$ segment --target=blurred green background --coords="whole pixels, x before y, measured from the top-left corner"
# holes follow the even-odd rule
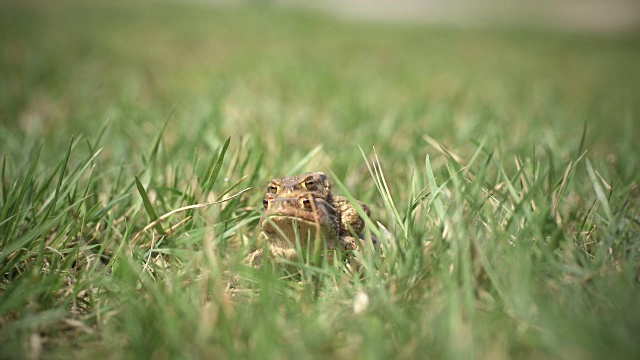
[[[429,134],[456,148],[487,134],[498,137],[508,148],[523,149],[538,141],[557,147],[568,142],[578,142],[585,121],[589,121],[589,142],[599,151],[612,151],[625,138],[636,138],[640,132],[634,122],[639,106],[638,33],[608,34],[571,32],[559,33],[497,27],[472,28],[341,20],[279,6],[215,6],[205,3],[171,3],[120,5],[102,2],[74,3],[3,2],[0,26],[2,37],[0,119],[7,130],[2,139],[8,153],[16,157],[27,140],[46,136],[48,147],[66,143],[70,133],[93,133],[106,121],[112,121],[113,144],[105,150],[131,154],[139,153],[140,139],[154,137],[156,125],[176,106],[175,120],[169,124],[177,152],[231,135],[236,139],[251,133],[254,140],[269,149],[271,166],[323,143],[329,162],[342,172],[351,161],[338,154],[356,152],[358,143],[366,150],[376,145],[381,153],[400,147],[420,158],[427,154],[422,134]],[[277,151],[285,140],[287,152]]]

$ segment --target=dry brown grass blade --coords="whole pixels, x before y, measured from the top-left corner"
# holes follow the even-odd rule
[[[424,133],[423,138],[423,139],[437,150],[449,158],[451,158],[459,164],[462,164],[464,161],[464,159],[458,155],[452,152],[439,142],[428,135]]]

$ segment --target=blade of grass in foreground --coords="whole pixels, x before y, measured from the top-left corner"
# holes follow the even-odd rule
[[[427,174],[428,181],[431,189],[432,201],[434,204],[439,220],[443,225],[445,216],[444,206],[441,198],[444,194],[441,189],[437,186],[434,174],[431,165],[429,155],[427,155],[425,159],[425,163]]]
[[[61,165],[60,172],[53,199],[51,202],[44,219],[48,218],[55,207],[59,196],[60,190],[65,173],[68,162],[73,146],[74,141],[74,137],[72,135],[67,152]]]
[[[359,147],[361,153],[364,159],[368,169],[380,193],[387,208],[393,215],[396,225],[400,227],[405,238],[407,234],[402,218],[398,212],[385,180],[379,160],[374,149],[375,160],[369,162],[363,150]],[[367,218],[364,213],[358,206],[355,207],[359,215],[364,218]],[[347,196],[354,205],[354,200],[348,193]],[[346,192],[346,190],[342,184],[338,183],[341,189]],[[376,229],[376,227],[371,226],[371,230]],[[331,173],[336,179],[335,174]],[[375,235],[379,235],[377,231]]]
[[[597,178],[594,170],[588,158],[586,160],[586,167],[589,178],[590,179],[598,199],[603,208],[608,221],[610,225],[614,219],[614,216],[610,206],[609,201]]]
[[[135,176],[135,180],[138,191],[140,194],[144,204],[145,209],[150,218],[151,221],[154,222],[158,220],[158,216],[153,207],[143,186],[139,180],[137,176]],[[155,228],[157,232],[161,235],[165,233],[160,223],[156,223]]]
[[[7,200],[7,194],[8,188],[6,180],[6,154],[3,154],[2,169],[0,177],[0,191],[2,191],[2,198],[3,204],[6,204]]]
[[[230,143],[230,137],[228,137],[225,142],[216,160],[215,165],[211,174],[205,183],[203,191],[204,191],[205,199],[207,197],[219,175],[224,158]],[[211,166],[210,164],[209,168],[210,170]],[[213,158],[212,161],[213,164]]]
[[[156,157],[158,153],[160,143],[165,130],[174,112],[175,112],[176,106],[174,105],[171,110],[169,114],[165,120],[159,132],[158,133],[153,145],[152,150],[149,156],[149,164],[152,164]]]

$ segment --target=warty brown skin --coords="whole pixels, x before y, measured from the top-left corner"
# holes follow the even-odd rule
[[[318,250],[342,250],[344,247],[339,236],[339,224],[337,211],[323,199],[315,198],[310,194],[302,193],[294,197],[282,197],[268,193],[263,202],[265,213],[260,222],[261,230],[260,239],[268,243],[270,254],[278,258],[293,260],[297,259],[296,241],[300,241],[300,246],[305,249],[309,246],[308,240],[323,246]],[[251,265],[257,267],[263,264],[264,250],[259,249],[250,254],[248,260]]]
[[[311,193],[314,197],[323,199],[337,210],[340,224],[340,236],[346,237],[355,234],[360,238],[365,226],[365,222],[360,216],[354,206],[345,196],[335,195],[331,192],[331,186],[330,182],[325,174],[321,172],[309,172],[298,176],[292,176],[274,179],[270,183],[267,187],[267,194],[271,193],[283,197],[288,197],[298,195],[302,193]],[[371,211],[367,205],[357,200],[358,205],[363,209],[368,217]]]
[[[281,247],[290,247],[295,244],[296,233],[301,241],[306,241],[308,234],[324,236],[327,241],[328,248],[333,249],[337,247],[337,242],[339,229],[338,222],[338,215],[335,209],[324,200],[319,198],[315,198],[310,194],[300,194],[295,197],[280,197],[274,194],[266,194],[264,202],[265,214],[261,221],[262,231],[272,244]],[[300,246],[306,246],[305,242]]]
[[[307,247],[306,240],[321,238],[326,241],[325,250],[336,250],[340,251],[357,249],[359,240],[365,224],[363,219],[359,216],[355,208],[346,197],[332,194],[329,180],[323,172],[315,172],[299,175],[273,179],[267,187],[263,203],[265,214],[260,223],[262,230],[259,237],[268,242],[270,251],[275,256],[293,260],[297,257],[296,248],[296,234],[302,248]],[[262,251],[258,250],[250,255],[249,261],[255,266],[261,264],[263,255]],[[364,204],[358,202],[368,216],[369,208]]]

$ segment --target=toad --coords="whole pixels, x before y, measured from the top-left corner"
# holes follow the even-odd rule
[[[326,249],[340,251],[357,249],[357,239],[353,234],[360,238],[365,225],[364,221],[358,214],[355,208],[346,197],[332,194],[329,180],[324,173],[316,172],[272,180],[268,186],[263,203],[265,215],[260,223],[262,230],[260,236],[263,240],[268,240],[271,254],[289,259],[296,259],[296,238],[300,240],[300,248],[307,248],[307,239],[314,239],[322,236],[326,241]],[[262,252],[258,250],[250,255],[250,262],[254,265],[261,262]],[[365,204],[358,202],[367,215],[371,212]]]
[[[290,176],[272,180],[267,187],[267,194],[275,194],[281,197],[287,197],[303,193],[310,193],[316,198],[322,199],[335,208],[338,213],[339,227],[340,227],[339,236],[344,237],[351,236],[352,232],[356,235],[361,238],[365,225],[364,221],[357,212],[355,208],[346,197],[331,193],[331,185],[326,175],[321,172],[309,172],[299,176]],[[357,200],[358,205],[363,209],[368,217],[371,211],[367,205]]]
[[[288,197],[280,197],[275,194],[267,193],[263,201],[265,213],[260,222],[261,230],[260,239],[268,242],[271,254],[277,257],[293,260],[297,258],[296,241],[300,240],[300,248],[307,249],[309,240],[313,243],[317,240],[326,241],[326,250],[340,249],[338,212],[322,198],[316,198],[310,193],[301,193],[296,196]],[[249,263],[254,266],[261,266],[264,251],[260,249],[253,252],[249,257]]]

